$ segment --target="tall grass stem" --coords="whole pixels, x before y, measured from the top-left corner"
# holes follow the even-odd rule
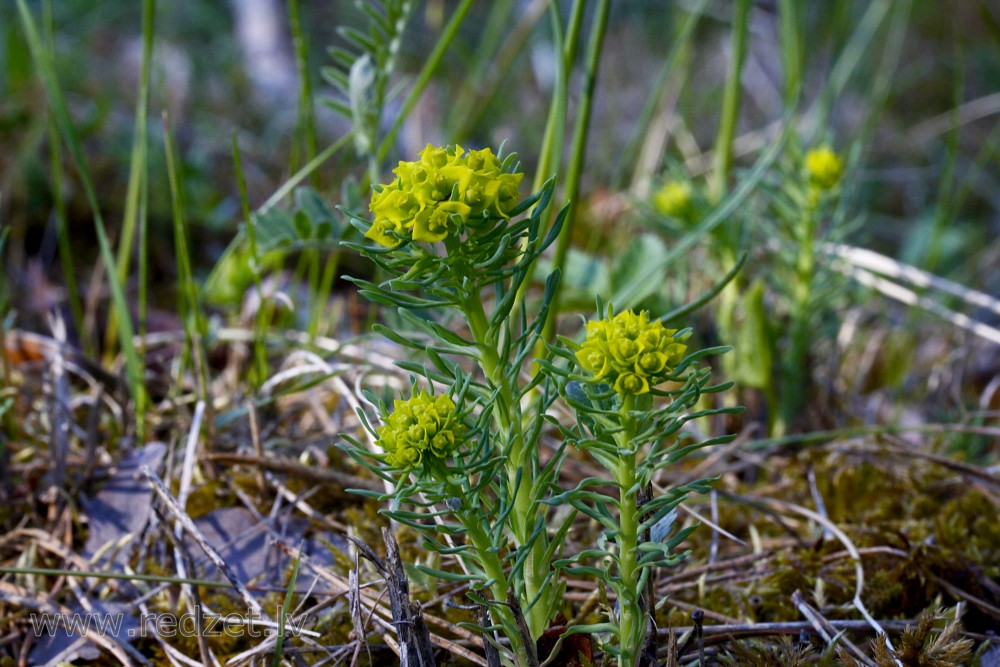
[[[49,136],[49,152],[54,214],[57,226],[58,247],[61,267],[74,327],[83,345],[84,351],[92,356],[95,352],[94,341],[84,330],[84,310],[77,285],[64,192],[64,178],[62,149],[57,122],[53,114],[49,114],[48,130]],[[45,0],[42,6],[45,41],[50,59],[55,59],[52,0]]]
[[[454,11],[450,19],[426,60],[391,127],[382,140],[375,155],[377,165],[381,165],[387,157],[403,125],[415,106],[443,59],[445,54],[457,35],[459,29],[473,5],[473,0],[463,0]],[[369,173],[369,183],[377,183],[380,175],[375,173]]]
[[[183,298],[177,300],[179,304],[183,304],[181,310],[187,344],[193,359],[199,391],[199,399],[204,402],[208,411],[206,422],[211,430],[214,424],[213,405],[209,391],[207,355],[204,348],[204,341],[207,331],[207,324],[201,309],[198,294],[198,287],[194,279],[184,216],[184,204],[179,172],[168,118],[165,112],[163,118],[164,143],[169,185],[172,206],[178,278]]]
[[[121,350],[125,358],[127,383],[132,397],[136,405],[136,432],[139,442],[144,441],[147,397],[144,381],[144,371],[138,352],[133,344],[134,330],[128,310],[124,287],[116,272],[114,255],[106,230],[99,202],[83,154],[79,138],[75,130],[55,72],[54,60],[43,42],[34,19],[24,0],[17,0],[18,11],[28,44],[52,112],[55,116],[62,138],[68,149],[77,171],[86,198],[91,209],[101,257],[106,272],[114,308],[123,315],[118,319],[119,339],[123,341]]]
[[[724,89],[721,115],[719,129],[714,149],[712,177],[709,186],[709,196],[713,203],[719,202],[728,188],[728,181],[733,161],[733,144],[737,127],[742,94],[742,73],[745,60],[749,27],[749,17],[752,4],[751,0],[736,0],[734,7],[730,65]]]
[[[567,174],[566,193],[569,209],[564,227],[561,231],[557,241],[553,264],[554,268],[560,271],[564,270],[574,226],[577,216],[580,183],[584,164],[586,159],[586,145],[600,60],[610,9],[610,0],[600,0],[596,7],[588,43],[586,76],[574,129],[572,152]],[[554,338],[560,307],[560,296],[557,290],[550,306],[550,311],[543,330],[543,340],[550,340]]]
[[[266,323],[269,311],[268,304],[263,287],[261,275],[261,256],[257,240],[256,229],[251,214],[237,135],[234,131],[232,138],[232,145],[234,165],[240,196],[242,214],[251,254],[251,264],[250,268],[258,298],[258,307],[254,317],[253,334],[253,367],[255,371],[253,378],[254,385],[258,387],[266,380],[269,374],[266,343],[264,337],[266,333]]]

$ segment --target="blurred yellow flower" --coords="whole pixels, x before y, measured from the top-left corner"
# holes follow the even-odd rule
[[[688,219],[693,212],[692,187],[688,182],[668,181],[653,195],[653,204],[656,210],[664,215],[684,220]]]
[[[808,151],[804,160],[805,170],[811,182],[817,187],[823,190],[830,190],[838,184],[843,173],[844,165],[840,157],[828,146],[825,145]]]

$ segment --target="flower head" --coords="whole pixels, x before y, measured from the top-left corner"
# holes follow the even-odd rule
[[[828,146],[824,145],[809,151],[805,156],[804,163],[806,173],[811,183],[821,190],[830,190],[838,184],[842,175],[844,167],[842,159]]]
[[[523,173],[503,173],[501,163],[489,148],[467,152],[460,146],[438,147],[429,144],[414,162],[401,161],[394,171],[397,177],[391,184],[377,187],[370,204],[375,219],[365,236],[383,246],[394,247],[407,238],[420,242],[434,243],[461,232],[467,224],[485,218],[507,218],[519,198],[519,189]]]
[[[461,442],[464,429],[456,414],[456,407],[451,398],[446,395],[435,397],[426,391],[419,391],[407,400],[395,400],[393,412],[386,417],[386,423],[377,430],[379,443],[386,454],[386,460],[393,468],[404,469],[416,468],[429,459],[442,459],[453,453]]]
[[[677,181],[669,181],[653,195],[653,204],[657,211],[668,216],[680,219],[688,219],[693,212],[692,189],[690,183]]]
[[[593,376],[595,380],[611,384],[617,393],[635,395],[644,394],[667,378],[684,356],[686,345],[675,337],[677,330],[665,328],[659,320],[650,321],[648,313],[644,311],[639,313],[628,310],[615,315],[609,315],[606,319],[587,322],[587,337],[576,353],[576,357],[581,366]]]

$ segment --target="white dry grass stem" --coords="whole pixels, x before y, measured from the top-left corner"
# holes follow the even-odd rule
[[[883,636],[887,647],[891,651],[895,650],[884,629],[871,615],[864,604],[861,597],[864,587],[865,579],[864,570],[860,554],[853,542],[838,526],[823,515],[798,505],[770,498],[759,499],[766,504],[778,507],[804,516],[814,521],[829,530],[850,554],[855,566],[856,585],[852,603],[865,620],[878,634]],[[901,663],[896,659],[897,665],[903,667]]]
[[[942,305],[938,302],[884,276],[910,283],[919,289],[934,289],[960,299],[969,304],[1000,315],[1000,301],[984,293],[958,284],[866,249],[837,244],[823,244],[820,250],[836,258],[830,267],[898,302],[923,309],[946,320],[950,323],[990,342],[1000,345],[1000,330]]]
[[[143,465],[140,470],[142,475],[151,483],[153,489],[161,499],[168,510],[179,522],[187,533],[192,537],[209,559],[224,575],[228,579],[247,608],[263,620],[271,620],[259,603],[239,579],[217,551],[210,545],[191,519],[178,504],[176,500],[156,473],[148,466]]]

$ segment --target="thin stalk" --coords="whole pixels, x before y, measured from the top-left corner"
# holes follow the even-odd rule
[[[728,221],[742,203],[754,192],[783,148],[792,125],[789,123],[778,139],[758,159],[754,167],[722,201],[705,216],[698,226],[682,236],[669,250],[654,261],[645,265],[628,283],[620,288],[609,301],[619,307],[628,307],[650,280],[661,280],[662,273],[666,267],[683,255],[719,226]]]
[[[116,572],[101,572],[29,567],[0,567],[0,574],[89,578],[102,580],[142,581],[183,585],[190,585],[209,588],[215,588],[232,589],[232,583],[215,580],[208,580],[194,579],[163,575]]]
[[[291,603],[294,596],[301,561],[302,553],[300,549],[293,563],[292,570],[289,578],[289,582],[278,620],[279,625],[274,650],[272,657],[272,667],[279,667],[282,662],[282,657],[286,627],[286,620],[290,617]]]
[[[94,350],[92,337],[85,334],[83,325],[84,319],[83,307],[77,286],[70,235],[67,219],[66,205],[63,191],[64,173],[62,163],[62,153],[58,127],[54,115],[50,114],[48,126],[49,138],[50,164],[54,212],[56,218],[58,243],[61,266],[74,326],[83,344],[84,351],[92,355]],[[46,44],[50,58],[55,59],[52,1],[46,0],[43,4],[43,22]]]
[[[308,280],[307,283],[309,288],[308,301],[308,313],[307,330],[312,333],[318,326],[321,304],[319,297],[320,283],[320,253],[318,249],[308,249],[303,252],[303,258],[307,263]]]
[[[514,657],[514,665],[525,665],[526,648],[512,614],[506,603],[508,591],[510,590],[509,583],[499,558],[485,530],[483,530],[484,518],[479,516],[470,517],[464,514],[461,519],[471,543],[476,550],[479,561],[488,579],[493,582],[489,588],[496,604],[491,607],[491,612],[504,628],[504,632],[511,644],[511,652]]]
[[[141,202],[140,198],[146,190],[144,186],[148,176],[147,141],[147,127],[155,14],[155,0],[144,0],[142,15],[142,57],[129,172],[121,234],[119,241],[116,268],[119,281],[123,284],[127,283],[137,227],[146,223],[145,217],[140,215]],[[105,336],[105,348],[110,349],[116,343],[118,311],[111,309]],[[144,283],[139,283],[139,290],[144,293],[147,287]],[[139,229],[139,236],[145,238],[144,230]],[[145,299],[145,294],[140,298]]]
[[[944,232],[951,220],[949,203],[956,189],[955,177],[961,131],[960,109],[964,95],[965,74],[964,61],[961,51],[955,44],[955,69],[953,95],[953,106],[951,112],[952,123],[946,136],[944,164],[940,179],[929,243],[924,264],[926,270],[933,272],[937,270],[942,256],[942,245]]]
[[[585,160],[586,141],[588,133],[597,75],[610,7],[610,0],[599,0],[591,30],[588,46],[586,79],[574,130],[573,152],[568,169],[566,191],[569,209],[564,226],[557,241],[553,264],[554,268],[560,271],[564,270],[573,228],[576,218],[580,181]],[[545,324],[542,339],[553,340],[559,313],[561,292],[557,291],[550,306],[550,312]]]
[[[297,134],[301,135],[304,145],[306,161],[310,161],[314,159],[318,151],[317,131],[315,126],[314,103],[311,78],[309,74],[308,59],[308,44],[302,26],[299,9],[299,0],[289,0],[288,7],[290,28],[293,36],[293,44],[299,83]],[[318,187],[318,172],[313,172],[311,179],[314,187]],[[292,165],[292,171],[296,169],[298,165]]]
[[[583,0],[574,0],[574,4],[572,10],[566,32],[566,38],[563,55],[567,73],[571,70],[576,57],[580,37],[582,30],[584,16],[584,12],[587,3]],[[558,18],[558,3],[554,3],[554,7]]]
[[[460,27],[473,4],[473,0],[462,0],[461,4],[456,9],[426,61],[409,93],[403,103],[399,113],[380,144],[375,156],[375,166],[369,168],[369,178],[371,183],[378,182],[379,174],[370,172],[377,171],[386,158],[398,134],[407,118],[423,92],[457,34]]]
[[[781,391],[780,419],[775,423],[773,435],[783,435],[806,401],[810,383],[810,372],[808,360],[811,339],[810,322],[812,296],[816,263],[815,239],[817,220],[818,193],[811,192],[802,213],[802,217],[796,228],[799,234],[792,301],[792,317],[790,333],[790,349],[786,357],[783,374],[784,384]]]
[[[452,136],[455,141],[462,140],[479,122],[485,111],[490,108],[493,99],[499,90],[503,90],[503,84],[511,71],[515,60],[524,53],[524,46],[534,29],[544,11],[547,4],[546,0],[533,0],[522,14],[520,20],[511,28],[503,27],[509,36],[495,58],[493,70],[478,92],[477,96],[469,101],[466,108],[457,111],[455,116],[462,121],[456,128]]]
[[[899,12],[909,13],[909,2],[897,0],[883,0],[869,3],[861,19],[851,22],[846,21],[842,24],[849,29],[849,39],[839,51],[839,55],[827,78],[827,83],[820,95],[820,103],[813,106],[815,118],[811,124],[817,127],[824,127],[834,103],[841,95],[854,73],[863,69],[860,65],[863,56],[870,46],[877,42],[876,38],[883,23],[890,14],[890,9]],[[865,130],[869,128],[867,123],[865,129],[859,135],[857,142],[864,143]],[[892,42],[892,31],[884,41]],[[869,107],[875,107],[869,96]],[[890,79],[895,72],[888,71]],[[869,117],[869,122],[874,116],[874,112]]]
[[[473,338],[479,350],[478,361],[489,383],[499,392],[493,408],[493,417],[501,442],[510,449],[505,461],[509,493],[513,499],[513,510],[510,515],[512,535],[516,546],[520,547],[528,542],[534,529],[532,486],[533,473],[532,449],[525,441],[522,425],[518,415],[517,391],[511,384],[507,370],[507,360],[501,358],[497,333],[492,334],[480,295],[471,294],[462,306]],[[524,610],[531,635],[536,640],[548,626],[547,612],[549,605],[545,595],[538,597],[545,584],[547,563],[544,556],[547,545],[544,531],[534,543],[524,565]],[[537,598],[538,602],[528,609],[526,605]],[[521,481],[517,484],[519,469]]]
[[[534,181],[532,191],[538,191],[551,175],[559,172],[565,137],[565,129],[568,101],[568,82],[572,64],[575,59],[576,47],[581,30],[584,5],[583,0],[575,0],[568,28],[565,35],[562,30],[561,19],[557,3],[550,4],[554,45],[564,53],[557,69],[556,83],[550,106]]]
[[[633,667],[637,655],[643,642],[645,631],[645,623],[642,605],[642,592],[639,588],[640,572],[638,565],[638,548],[640,517],[637,502],[637,479],[636,475],[637,453],[635,449],[636,420],[632,413],[635,401],[634,396],[627,395],[622,402],[620,417],[623,430],[614,436],[621,452],[617,468],[614,472],[620,495],[618,504],[619,518],[619,530],[615,538],[618,551],[618,580],[615,585],[619,607],[619,656],[618,663],[620,667]]]
[[[295,50],[297,68],[300,81],[299,100],[299,131],[304,134],[306,157],[309,162],[314,160],[318,152],[312,86],[308,65],[308,44],[301,23],[298,0],[289,0],[289,12]],[[328,300],[339,258],[339,248],[326,264],[321,278],[319,272],[320,254],[316,250],[305,253],[310,257],[310,303],[308,329],[311,340],[318,334],[322,313]],[[319,188],[319,172],[313,171],[311,178],[313,187]]]
[[[149,283],[148,240],[148,197],[149,179],[145,176],[142,181],[139,211],[138,272],[137,278],[139,287],[137,296],[138,302],[137,318],[139,342],[139,355],[145,365],[147,344],[146,340],[148,316],[148,291],[147,287]]]
[[[7,315],[9,307],[9,297],[6,283],[0,283],[0,378],[1,386],[5,388],[13,387],[11,380],[12,369],[6,350],[6,344],[8,332],[8,322]],[[0,436],[0,484],[4,485],[0,490],[0,497],[4,498],[9,497],[9,478],[7,473],[8,457],[9,453],[6,446],[7,439],[13,439],[17,437],[17,422],[13,410],[7,408],[0,410],[3,426],[3,432]],[[10,227],[2,227],[0,231],[0,257],[2,259]],[[6,401],[11,399],[0,392],[0,406]],[[0,193],[0,204],[2,204],[2,193]]]
[[[329,315],[331,309],[327,308],[339,265],[340,251],[339,247],[329,255],[324,267],[323,275],[320,282],[317,300],[320,312]],[[309,330],[310,338],[313,339],[319,335],[321,330],[328,331],[331,325],[330,319],[321,317],[318,312],[316,317],[310,323]]]
[[[532,188],[532,192],[537,192],[550,177],[559,173],[565,138],[565,130],[568,102],[568,81],[582,24],[583,11],[585,4],[582,0],[577,0],[574,4],[567,36],[563,33],[558,3],[549,4],[554,45],[564,56],[558,61],[556,83],[549,109],[543,140]],[[519,288],[518,301],[522,301],[531,281],[524,281]],[[527,248],[528,241],[526,237],[519,242],[522,254]]]
[[[737,0],[734,9],[732,36],[732,59],[725,84],[719,130],[714,152],[712,177],[709,186],[709,197],[713,203],[718,203],[726,192],[733,161],[733,147],[742,95],[741,80],[746,51],[750,9],[752,5],[751,0]]]
[[[300,169],[274,192],[258,210],[264,211],[279,203],[325,162],[351,142],[354,132],[352,130],[341,137]]]
[[[950,199],[949,213],[951,217],[957,216],[968,197],[981,178],[984,166],[992,159],[1000,143],[1000,121],[994,126],[987,138],[982,144],[971,166],[970,173],[975,177],[964,178],[955,196]]]
[[[211,416],[211,400],[208,387],[207,356],[204,351],[203,342],[207,329],[206,323],[199,307],[198,289],[193,276],[187,237],[186,224],[183,217],[183,203],[171,132],[165,112],[163,118],[164,141],[169,185],[172,204],[175,241],[175,251],[177,258],[178,278],[183,295],[179,302],[184,304],[182,311],[186,340],[194,360],[199,389],[199,398],[204,401]],[[210,429],[214,423],[214,419],[210,416],[206,421]]]
[[[136,405],[136,432],[140,442],[145,436],[145,411],[147,400],[143,369],[136,349],[131,343],[134,336],[134,331],[127,307],[124,288],[115,271],[115,260],[94,187],[87,169],[79,139],[75,131],[55,73],[54,60],[45,48],[31,13],[24,0],[17,0],[18,10],[31,53],[61,134],[79,175],[80,181],[92,213],[102,261],[105,267],[114,308],[123,314],[118,321],[119,339],[128,343],[122,346],[126,367],[126,376],[131,394]]]
[[[267,308],[265,307],[266,301],[261,276],[261,258],[257,241],[256,229],[251,216],[246,184],[236,132],[232,133],[232,144],[234,164],[240,195],[244,224],[249,241],[251,256],[251,264],[250,268],[258,298],[258,308],[255,314],[253,334],[253,355],[255,372],[254,383],[257,388],[267,379],[269,373],[266,344],[264,339]]]
[[[490,524],[481,509],[477,512],[460,510],[455,513],[464,528],[467,536],[476,553],[476,558],[490,584],[489,590],[496,604],[490,607],[491,613],[504,629],[504,633],[510,641],[514,664],[518,666],[525,665],[526,648],[512,613],[506,603],[508,593],[511,589],[509,580],[488,532],[484,527]],[[466,491],[452,480],[435,475],[445,486],[450,496],[457,498],[466,497]]]
[[[781,44],[785,78],[785,103],[786,109],[793,109],[797,104],[801,89],[802,67],[802,30],[799,15],[799,0],[779,0],[778,7],[779,13]]]
[[[353,135],[353,130],[341,137],[299,170],[284,183],[257,210],[264,211],[278,204],[311,174],[325,162],[351,142]],[[218,278],[218,271],[225,265],[233,253],[237,251],[245,239],[240,232],[230,243],[205,280],[205,284],[211,286]]]

